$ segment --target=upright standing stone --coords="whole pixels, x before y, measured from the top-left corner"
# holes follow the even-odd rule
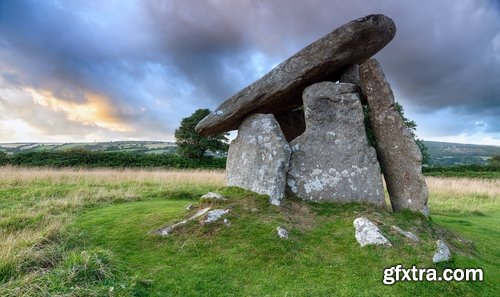
[[[262,194],[266,194],[270,196],[270,202],[275,205],[279,205],[284,196],[286,181],[286,174],[288,167],[290,157],[291,149],[282,132],[278,123],[272,114],[254,114],[245,119],[239,128],[237,138],[232,141],[229,148],[227,163],[227,184],[230,186],[237,186],[243,188]]]
[[[356,85],[347,83],[322,82],[313,85],[305,89],[303,95],[306,125],[306,131],[290,143],[292,149],[292,153],[287,183],[289,190],[304,199],[316,201],[357,202],[367,202],[384,206],[384,194],[381,175],[375,151],[368,143],[364,126],[364,116]]]
[[[428,215],[428,189],[421,168],[422,157],[419,149],[405,123],[395,107],[394,95],[377,60],[371,59],[360,66],[360,87],[368,102],[370,118],[377,144],[377,153],[385,179],[393,210],[398,211],[404,209],[408,209]]]

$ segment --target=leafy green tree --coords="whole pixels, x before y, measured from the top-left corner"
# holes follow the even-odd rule
[[[223,133],[212,136],[202,136],[195,132],[196,125],[205,117],[210,113],[210,109],[198,109],[190,116],[182,119],[179,127],[175,131],[175,136],[177,144],[177,150],[178,154],[184,157],[197,159],[201,158],[206,150],[216,151],[217,150],[221,150],[226,151],[228,148],[228,137],[229,133]]]
[[[0,165],[4,165],[8,163],[8,157],[6,152],[2,151],[0,151]]]
[[[492,156],[492,158],[488,160],[488,165],[492,166],[493,167],[499,167],[500,169],[500,155],[496,155]]]
[[[416,134],[416,129],[417,125],[416,122],[405,117],[404,112],[403,106],[397,102],[396,101],[395,106],[400,115],[407,126],[416,143],[420,150],[422,155],[422,163],[425,164],[429,164],[430,158],[430,156],[428,152],[428,148],[426,146],[423,141],[423,139],[419,139]]]
[[[405,117],[404,112],[403,106],[396,101],[395,107],[398,112],[401,116],[404,122],[407,126],[409,130],[421,152],[422,156],[422,164],[429,164],[430,158],[428,151],[428,149],[424,143],[423,140],[418,138],[416,134],[416,129],[417,125],[416,122]],[[369,116],[369,107],[364,105],[365,122],[365,126],[368,139],[370,144],[375,147],[376,145],[376,141],[370,121]]]

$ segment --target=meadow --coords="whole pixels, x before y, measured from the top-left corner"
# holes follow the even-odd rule
[[[363,204],[337,204],[309,203],[289,198],[280,209],[267,204],[267,197],[224,185],[225,173],[221,170],[112,169],[46,169],[5,166],[0,169],[0,296],[353,296],[498,296],[500,291],[500,179],[427,177],[430,193],[431,220],[409,212],[397,213]],[[383,269],[398,264],[409,266],[448,268],[483,268],[485,278],[484,282],[400,282],[390,286],[382,285]],[[230,199],[217,207],[230,208],[231,227],[218,223],[200,226],[194,222],[165,238],[152,234],[154,230],[188,216],[208,202],[199,202],[199,197],[209,191],[218,191]],[[375,221],[393,244],[393,248],[369,247],[360,248],[354,237],[353,219],[362,215]],[[443,238],[452,247],[453,259],[450,263],[436,265],[431,262],[436,238]],[[418,234],[420,243],[412,243],[390,229],[393,224]],[[285,226],[290,232],[290,239],[281,241],[276,234],[276,226]],[[195,209],[188,211],[184,208],[192,203]]]

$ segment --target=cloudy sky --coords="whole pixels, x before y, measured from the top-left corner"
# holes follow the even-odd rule
[[[180,120],[199,108],[215,108],[230,96],[255,80],[297,51],[347,21],[373,13],[382,13],[394,19],[398,30],[395,39],[377,55],[397,96],[405,108],[407,116],[418,123],[418,136],[427,140],[500,145],[500,0],[434,0],[430,1],[368,0],[335,1],[321,0],[254,1],[246,0],[136,0],[27,1],[21,0],[0,0],[0,142],[19,142],[40,141],[49,142],[131,140],[173,140],[173,132]]]

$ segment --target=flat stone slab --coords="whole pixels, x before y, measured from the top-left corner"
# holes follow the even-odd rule
[[[243,122],[239,128],[237,137],[231,142],[228,153],[226,170],[227,176],[227,185],[232,186],[237,186],[261,194],[269,195],[271,204],[279,205],[285,194],[286,178],[286,173],[288,169],[291,151],[290,147],[283,134],[278,123],[272,114],[255,114],[250,116]]]
[[[378,205],[385,205],[384,193],[380,168],[377,161],[375,149],[369,145],[364,126],[364,116],[356,85],[348,83],[321,82],[308,87],[303,93],[306,127],[304,133],[291,142],[292,152],[287,180],[288,190],[303,199],[314,201],[349,202],[366,202]]]
[[[206,218],[204,222],[205,224],[210,223],[216,222],[217,221],[224,215],[228,213],[229,213],[229,209],[213,209],[215,210],[208,211],[206,215]]]
[[[390,227],[395,231],[403,235],[407,238],[415,242],[418,242],[419,240],[419,238],[413,233],[412,232],[403,230],[397,226],[393,225]]]
[[[366,98],[369,108],[369,115],[377,145],[376,148],[378,157],[386,183],[393,211],[408,209],[428,215],[429,213],[427,204],[428,200],[428,190],[425,179],[422,173],[422,158],[421,153],[411,133],[395,107],[394,95],[377,60],[371,59],[360,66],[360,88]]]
[[[169,235],[175,230],[182,226],[186,225],[188,222],[198,218],[205,215],[210,212],[208,211],[212,208],[209,207],[202,209],[197,212],[191,217],[166,227],[157,230],[156,233],[162,236],[167,236]]]
[[[211,135],[237,129],[245,118],[251,113],[271,113],[277,115],[284,112],[294,110],[302,105],[301,95],[304,89],[310,85],[319,81],[328,80],[336,81],[345,69],[355,64],[360,64],[378,52],[393,39],[396,29],[394,22],[384,15],[376,14],[354,20],[336,29],[322,38],[309,45],[276,67],[257,81],[232,96],[199,123],[196,127],[196,131],[202,135]]]
[[[218,193],[212,192],[208,192],[200,197],[201,200],[216,200],[225,201],[228,199]]]

